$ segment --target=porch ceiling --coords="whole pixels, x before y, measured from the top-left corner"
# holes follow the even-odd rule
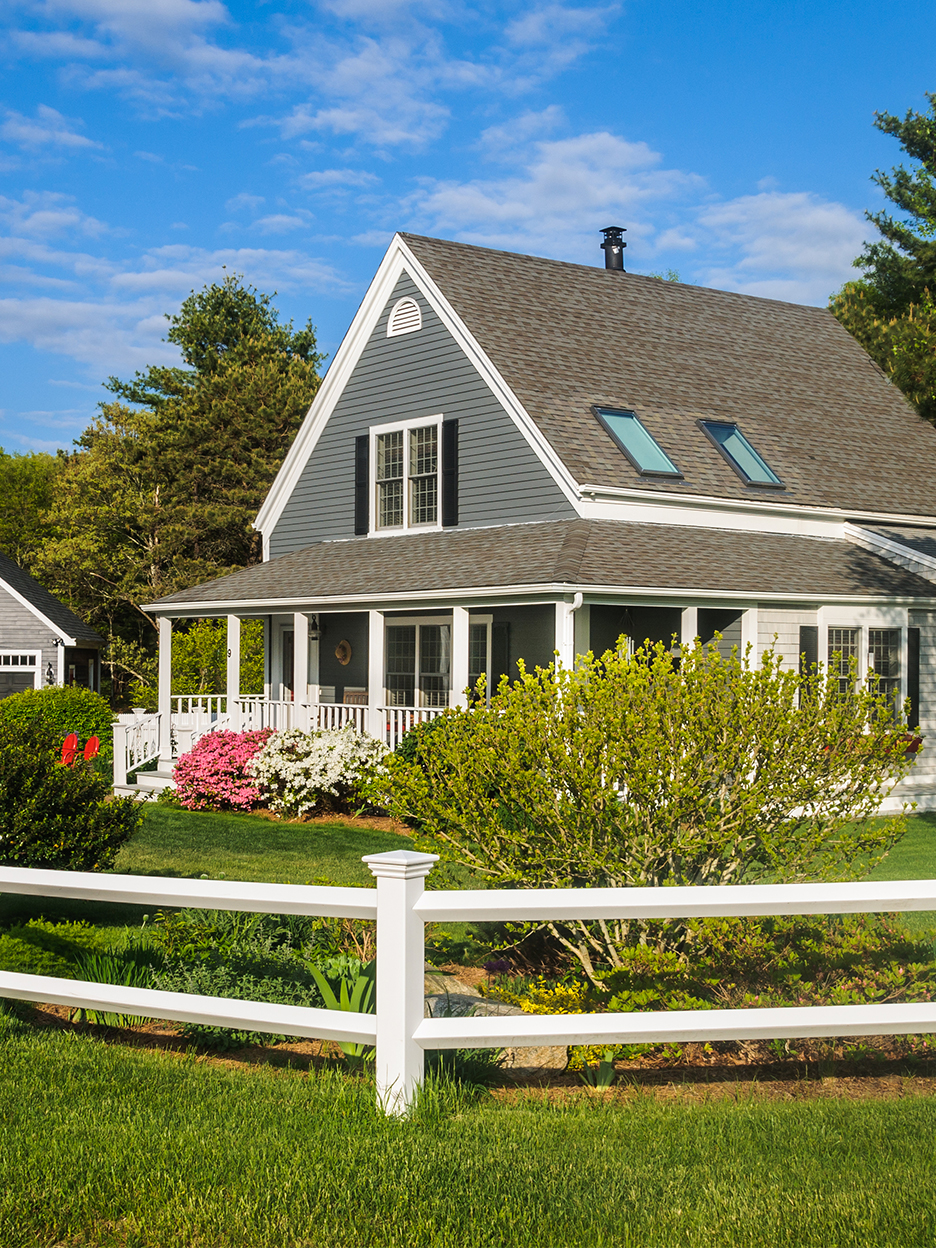
[[[669,594],[680,591],[700,595],[804,599],[936,599],[936,585],[850,542],[806,537],[603,520],[580,519],[463,530],[454,529],[389,537],[323,542],[161,599],[145,608],[161,614],[190,613],[199,608],[220,614],[226,609],[258,614],[350,602],[369,603],[445,595],[540,592],[558,596],[571,590]]]

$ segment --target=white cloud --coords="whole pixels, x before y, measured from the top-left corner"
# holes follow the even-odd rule
[[[225,206],[228,211],[237,211],[244,210],[252,212],[265,202],[265,197],[242,192],[227,200]]]
[[[702,272],[706,284],[772,298],[810,303],[825,303],[830,293],[855,275],[852,262],[866,240],[868,227],[862,215],[839,204],[806,192],[782,192],[771,190],[706,207],[699,214],[697,236],[700,246],[712,248],[712,261]]]
[[[381,180],[374,174],[364,170],[346,169],[328,169],[308,172],[297,178],[297,184],[304,189],[312,191],[342,187],[364,187],[376,185]]]
[[[106,232],[108,228],[104,223],[81,212],[73,203],[70,197],[59,193],[26,191],[20,201],[0,196],[0,221],[15,235],[46,237],[59,234],[72,235],[76,232],[96,236]]]
[[[41,148],[88,149],[100,149],[104,145],[74,131],[73,125],[82,123],[71,122],[56,110],[45,105],[38,105],[36,112],[36,118],[32,119],[12,110],[5,110],[5,119],[0,126],[0,137],[24,150],[33,150]]]
[[[608,224],[626,224],[634,236],[649,238],[654,234],[653,215],[660,206],[702,188],[701,179],[677,170],[661,168],[661,156],[642,142],[632,142],[605,131],[564,139],[534,142],[528,149],[518,171],[499,178],[462,183],[429,181],[410,200],[409,208],[422,228],[455,234],[461,239],[490,246],[536,250],[547,254],[590,262],[597,247],[596,229]]]
[[[268,215],[253,222],[252,228],[256,229],[265,234],[285,233],[300,229],[308,228],[311,222],[312,214],[303,213],[299,214],[274,214]]]

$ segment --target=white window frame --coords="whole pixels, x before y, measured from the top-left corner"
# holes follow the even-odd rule
[[[909,608],[891,607],[822,607],[817,613],[820,668],[824,670],[828,663],[828,637],[830,628],[847,628],[859,630],[858,655],[858,680],[864,683],[873,674],[868,662],[869,648],[869,632],[873,629],[891,629],[900,630],[900,654],[899,695],[896,701],[897,708],[902,707],[908,694],[908,675],[909,649],[908,636]]]
[[[393,627],[416,627],[416,635],[414,659],[414,708],[421,709],[421,691],[419,687],[420,669],[420,641],[419,626],[445,625],[452,629],[453,622],[452,613],[438,615],[426,616],[384,617],[384,683],[383,694],[384,704],[389,706],[389,697],[386,682],[387,671],[386,666],[386,629]],[[452,679],[453,675],[451,662],[450,662],[447,706],[451,706],[453,691]]]
[[[25,646],[17,648],[7,648],[0,650],[0,670],[15,671],[19,673],[33,671],[33,689],[42,689],[43,654],[40,647]],[[3,664],[3,658],[21,657],[25,655],[35,655],[35,662],[34,666],[15,664]]]
[[[370,427],[369,448],[370,480],[369,485],[370,513],[369,536],[376,537],[391,536],[406,532],[429,532],[441,530],[442,425],[443,413]],[[411,500],[410,496],[411,490],[409,469],[410,443],[409,430],[436,426],[438,442],[436,523],[412,525],[409,521]],[[404,488],[403,525],[391,527],[378,527],[379,513],[379,495],[377,477],[377,440],[381,435],[403,431],[404,463]]]

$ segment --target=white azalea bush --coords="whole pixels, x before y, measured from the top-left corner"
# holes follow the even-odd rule
[[[293,817],[306,815],[317,810],[346,811],[361,803],[360,793],[362,785],[384,770],[383,760],[389,751],[381,742],[350,727],[337,730],[321,730],[310,732],[294,729],[274,733],[263,747],[246,765],[245,770],[259,785],[263,802],[279,813]]]

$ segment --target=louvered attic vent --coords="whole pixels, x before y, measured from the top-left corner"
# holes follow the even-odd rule
[[[420,330],[422,326],[421,310],[416,301],[409,297],[398,300],[394,305],[389,316],[387,332],[388,337],[402,335]]]

